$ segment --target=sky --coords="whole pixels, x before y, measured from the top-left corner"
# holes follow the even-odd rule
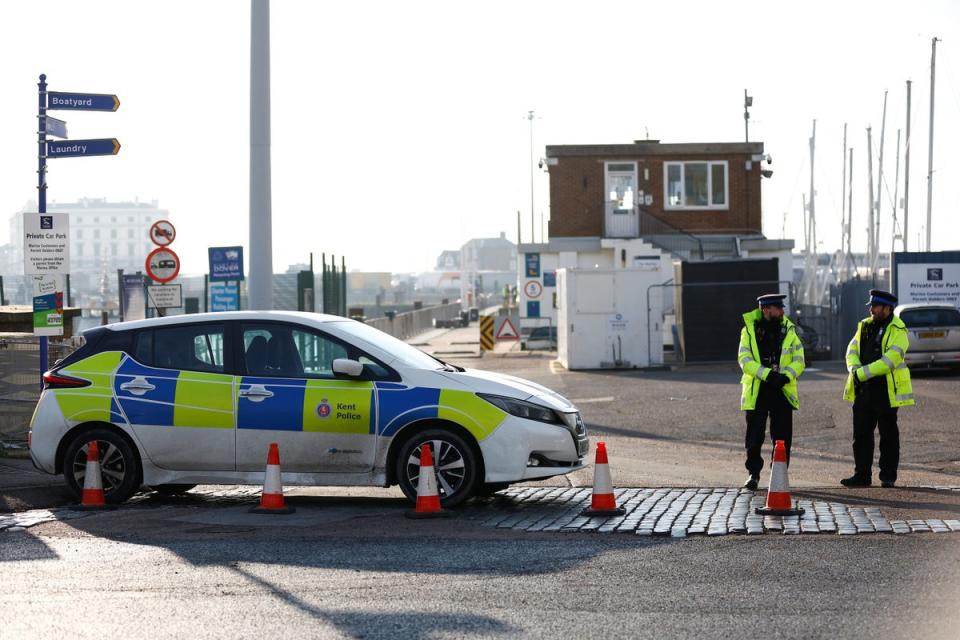
[[[819,252],[830,252],[840,247],[844,124],[853,150],[853,250],[865,251],[868,208],[867,127],[872,126],[875,185],[884,95],[888,91],[882,199],[881,248],[888,249],[895,190],[903,197],[903,158],[898,188],[895,183],[897,129],[902,129],[901,157],[906,145],[906,80],[912,80],[909,243],[913,250],[926,223],[931,38],[938,36],[932,212],[932,250],[960,249],[960,4],[954,1],[753,3],[731,1],[617,2],[405,2],[272,0],[271,22],[273,262],[276,272],[324,253],[345,257],[348,269],[401,272],[431,270],[441,251],[502,232],[516,242],[517,210],[522,214],[522,241],[531,240],[531,109],[534,166],[547,145],[627,143],[648,137],[667,143],[744,141],[743,93],[753,95],[749,139],[764,142],[775,175],[763,182],[763,231],[770,238],[790,237],[803,249],[803,195],[810,192],[809,138],[816,118],[815,173]],[[6,218],[36,198],[36,85],[39,73],[48,75],[49,90],[117,94],[122,104],[116,113],[60,111],[72,138],[118,138],[123,146],[118,156],[49,160],[48,201],[66,202],[88,197],[159,202],[177,228],[176,249],[186,275],[206,271],[206,247],[248,243],[250,2],[242,0],[7,1],[0,3],[0,243],[9,241]],[[535,240],[541,241],[540,215],[550,219],[548,175],[537,169],[533,176]]]

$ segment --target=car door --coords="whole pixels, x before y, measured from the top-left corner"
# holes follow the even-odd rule
[[[234,470],[236,462],[234,377],[226,372],[225,328],[221,322],[162,327],[138,332],[133,355],[123,359],[115,377],[115,393],[120,406],[151,461],[159,467],[175,470]]]
[[[375,452],[376,405],[373,384],[370,380],[346,379],[335,375],[332,370],[333,359],[357,356],[352,346],[308,327],[280,322],[245,322],[240,324],[243,375],[237,377],[237,459],[239,471],[263,470],[270,442],[279,444],[282,470],[292,472],[362,472],[372,469]]]

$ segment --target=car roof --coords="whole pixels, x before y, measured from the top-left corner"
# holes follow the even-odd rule
[[[130,330],[206,322],[246,320],[255,321],[291,321],[306,324],[311,324],[335,322],[352,322],[352,320],[339,316],[307,312],[283,311],[225,311],[171,316],[118,322],[86,330],[91,331],[98,328],[105,328],[109,330],[118,331]]]
[[[916,309],[938,309],[957,310],[957,307],[949,304],[935,304],[913,303],[899,305],[896,309],[897,312]]]

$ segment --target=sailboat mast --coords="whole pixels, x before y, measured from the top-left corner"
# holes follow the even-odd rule
[[[936,55],[936,44],[939,38],[933,37],[932,42],[931,69],[930,107],[929,130],[928,163],[927,202],[926,245],[925,250],[930,252],[931,248],[932,204],[932,174],[934,130],[935,65]]]
[[[868,229],[868,245],[867,264],[870,271],[871,278],[874,278],[874,257],[875,253],[874,236],[873,232],[875,207],[873,201],[873,179],[872,156],[872,127],[867,127],[868,148],[868,202],[869,210],[867,231]]]
[[[876,209],[876,213],[872,230],[874,240],[873,244],[875,251],[871,265],[871,270],[875,273],[877,266],[877,260],[879,259],[880,235],[879,231],[881,218],[880,214],[882,201],[884,144],[885,136],[885,123],[887,108],[887,100],[888,92],[884,91],[884,103],[882,117],[880,145],[879,149],[878,168],[877,193],[874,204]]]

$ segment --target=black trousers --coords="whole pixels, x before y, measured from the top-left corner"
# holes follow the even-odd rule
[[[879,430],[879,478],[881,482],[896,482],[899,460],[899,433],[897,421],[897,409],[870,401],[868,397],[858,395],[853,406],[853,451],[855,463],[855,476],[867,479],[872,478],[872,466],[874,450],[874,430]]]
[[[778,400],[770,401],[764,398],[762,393],[758,399],[756,409],[746,411],[746,434],[745,438],[746,458],[745,467],[751,475],[758,477],[764,465],[764,461],[761,452],[765,437],[767,417],[770,417],[770,436],[773,441],[783,440],[785,444],[788,465],[792,438],[792,408],[784,398],[782,402]]]

